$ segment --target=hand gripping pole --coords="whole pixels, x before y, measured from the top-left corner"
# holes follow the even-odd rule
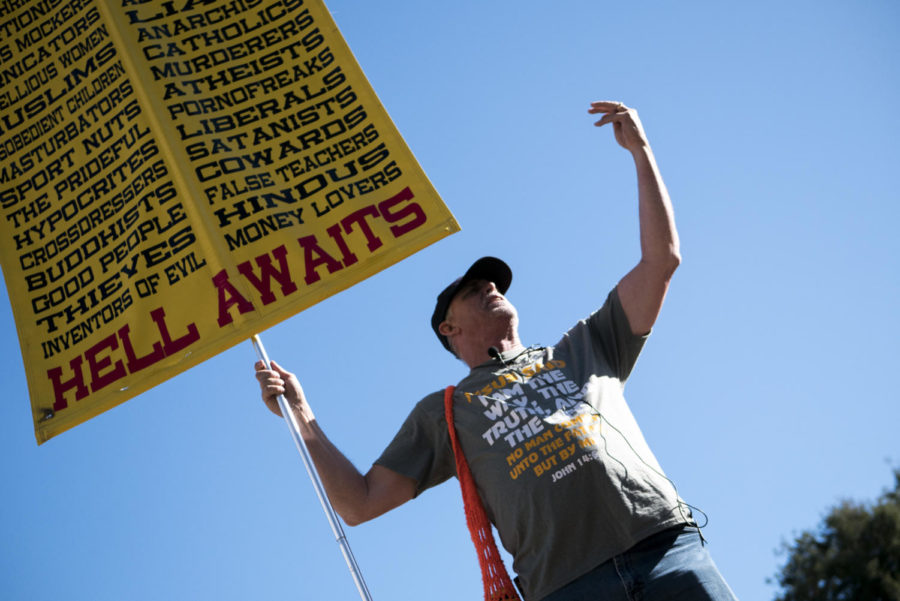
[[[329,523],[363,601],[373,601],[348,542],[338,517],[329,500],[305,443],[300,434],[299,424],[283,395],[279,395],[277,399],[279,407],[293,438]],[[258,357],[265,365],[267,369],[271,369],[271,364],[261,340],[258,335],[253,335],[251,340]]]

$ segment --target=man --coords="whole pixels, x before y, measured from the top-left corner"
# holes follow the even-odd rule
[[[513,559],[518,583],[526,601],[590,599],[735,599],[706,552],[689,510],[662,471],[645,442],[622,395],[623,386],[660,311],[671,277],[680,262],[679,243],[669,198],[636,111],[619,102],[592,102],[589,113],[602,116],[596,126],[612,125],[617,142],[633,155],[638,177],[641,260],[610,293],[602,308],[570,329],[555,347],[524,347],[518,337],[518,312],[505,297],[513,275],[504,261],[486,256],[439,294],[431,325],[442,344],[472,369],[457,386],[453,398],[456,431],[488,515]],[[358,472],[321,431],[295,376],[273,363],[271,372],[259,363],[256,370],[267,406],[279,415],[276,396],[286,394],[334,508],[349,525],[360,524],[401,504],[456,474],[441,392],[428,395],[414,409],[388,447],[365,476]]]

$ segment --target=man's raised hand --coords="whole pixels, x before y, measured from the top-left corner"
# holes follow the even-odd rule
[[[649,145],[636,109],[630,108],[620,102],[610,101],[594,101],[588,110],[589,114],[600,114],[604,116],[594,124],[599,127],[612,122],[616,140],[623,147],[633,153]]]

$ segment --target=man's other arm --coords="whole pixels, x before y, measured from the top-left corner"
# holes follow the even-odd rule
[[[416,484],[414,480],[382,466],[374,465],[364,476],[327,437],[315,419],[296,376],[272,362],[272,370],[267,370],[261,361],[256,366],[256,377],[260,384],[263,399],[270,410],[281,416],[277,401],[278,394],[284,394],[300,426],[301,433],[334,509],[349,526],[354,526],[379,516],[413,498]]]

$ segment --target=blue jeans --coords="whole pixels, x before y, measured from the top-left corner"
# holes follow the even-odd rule
[[[541,601],[706,601],[738,601],[722,577],[701,540],[698,530],[693,527],[677,527],[662,531],[643,540],[625,552],[603,563],[596,568],[547,596]]]

